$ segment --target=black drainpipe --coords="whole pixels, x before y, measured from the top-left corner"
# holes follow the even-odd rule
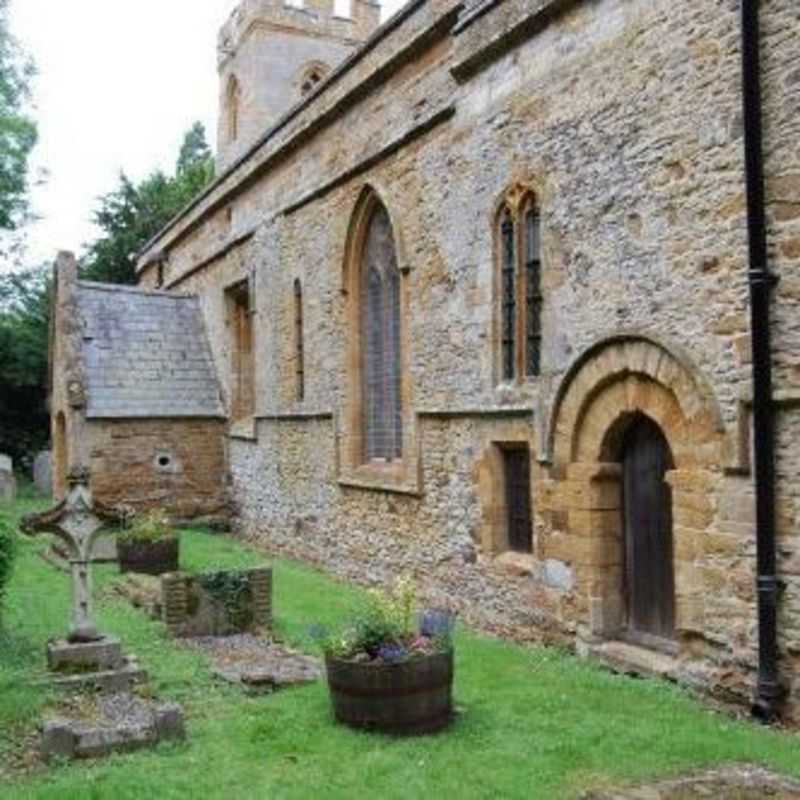
[[[749,272],[753,384],[753,412],[756,512],[758,622],[759,626],[759,657],[757,691],[752,711],[755,716],[769,723],[777,717],[784,692],[779,679],[777,659],[777,609],[780,587],[776,572],[774,432],[770,329],[770,296],[777,279],[769,272],[765,215],[760,56],[759,0],[742,0],[741,14],[743,110],[749,252]]]

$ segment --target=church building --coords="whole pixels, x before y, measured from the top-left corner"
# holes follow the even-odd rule
[[[62,253],[57,271],[51,398],[57,481],[73,466],[88,466],[98,500],[167,507],[180,518],[232,517],[237,532],[274,553],[300,559],[366,585],[412,573],[431,604],[451,606],[477,627],[521,640],[561,643],[623,671],[665,676],[724,699],[752,703],[761,715],[800,716],[800,11],[795,0],[707,0],[411,0],[384,24],[372,0],[332,1],[243,0],[219,33],[218,175],[214,182],[147,245],[138,258],[138,287],[107,286],[78,281],[73,259]]]

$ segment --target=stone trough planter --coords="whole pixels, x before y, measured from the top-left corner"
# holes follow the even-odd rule
[[[453,650],[418,657],[392,664],[343,660],[328,656],[326,660],[327,679],[336,720],[351,727],[399,735],[409,735],[431,733],[441,730],[452,721]]]

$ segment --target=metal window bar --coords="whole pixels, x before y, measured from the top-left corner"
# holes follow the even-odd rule
[[[516,312],[515,251],[515,226],[510,214],[506,209],[501,225],[502,266],[501,275],[501,348],[502,376],[504,380],[512,380],[515,376],[515,323]]]
[[[541,236],[540,215],[532,208],[527,211],[525,216],[526,236],[525,276],[526,280],[526,318],[525,322],[526,338],[526,376],[538,376],[541,372],[541,346],[542,342],[541,321],[543,299],[541,292]]]

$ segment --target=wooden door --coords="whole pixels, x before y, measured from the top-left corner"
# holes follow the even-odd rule
[[[510,549],[519,552],[532,552],[531,486],[530,481],[530,451],[526,448],[504,449],[507,518],[508,530],[508,545]]]
[[[674,582],[671,490],[665,479],[665,473],[674,467],[669,446],[659,427],[647,417],[641,416],[634,423],[625,438],[623,454],[623,495],[628,623],[630,633],[671,639],[674,635]]]

